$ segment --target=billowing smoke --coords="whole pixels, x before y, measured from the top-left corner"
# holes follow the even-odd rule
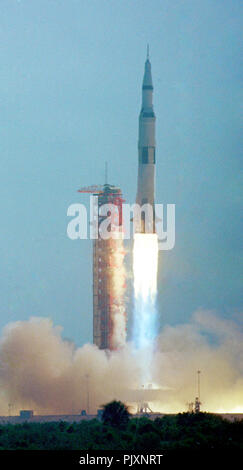
[[[238,323],[218,317],[214,312],[201,310],[195,312],[190,323],[172,327],[166,326],[158,339],[156,358],[153,373],[154,381],[162,382],[171,388],[171,395],[168,401],[168,408],[179,411],[188,400],[193,401],[197,393],[197,384],[196,371],[201,369],[201,399],[203,403],[202,409],[217,412],[243,412],[243,333]]]
[[[38,411],[75,413],[87,408],[89,402],[90,410],[96,412],[98,406],[118,396],[127,386],[128,375],[136,380],[136,363],[130,361],[128,348],[118,353],[107,354],[93,345],[87,344],[80,348],[75,349],[73,344],[61,339],[61,327],[54,327],[49,319],[37,318],[32,318],[28,321],[16,322],[5,327],[0,345],[0,386],[8,401],[16,407],[32,407]]]
[[[89,407],[89,412],[95,412],[99,406],[113,399],[136,401],[138,397],[137,390],[142,386],[140,382],[143,350],[135,352],[130,343],[120,351],[115,351],[108,354],[89,344],[76,349],[72,343],[62,339],[60,327],[53,326],[51,320],[44,318],[32,318],[28,321],[23,321],[10,324],[5,327],[0,343],[0,387],[1,393],[0,414],[8,414],[8,403],[13,405],[12,413],[18,414],[19,409],[26,408],[34,409],[36,413],[77,413]],[[194,314],[190,323],[174,326],[166,326],[158,337],[153,359],[151,373],[154,390],[152,402],[151,396],[147,398],[153,411],[170,412],[182,411],[186,409],[186,403],[193,400],[196,394],[196,370],[201,369],[201,399],[203,403],[202,409],[210,411],[228,411],[243,412],[243,336],[237,323],[220,318],[212,312],[199,311]]]

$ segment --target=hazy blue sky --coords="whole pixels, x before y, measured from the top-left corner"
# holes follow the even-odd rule
[[[1,166],[0,199],[1,220],[0,269],[0,328],[10,321],[23,320],[33,316],[47,316],[64,327],[63,335],[81,344],[92,339],[92,245],[90,241],[71,241],[66,237],[67,207],[73,202],[88,202],[88,196],[81,197],[76,191],[80,186],[104,183],[104,161],[109,162],[109,182],[120,186],[127,201],[133,203],[136,191],[138,119],[141,103],[141,88],[147,41],[150,45],[154,90],[154,102],[157,119],[157,203],[176,203],[176,246],[173,251],[161,253],[159,265],[159,302],[160,324],[186,322],[197,307],[216,309],[220,315],[238,319],[241,306],[241,297],[242,225],[240,221],[241,146],[240,141],[240,41],[242,29],[242,1],[231,0],[0,0],[0,144]]]

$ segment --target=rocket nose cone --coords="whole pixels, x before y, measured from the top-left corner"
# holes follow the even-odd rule
[[[153,87],[152,79],[151,68],[151,64],[148,58],[145,63],[145,70],[143,80],[143,87]]]

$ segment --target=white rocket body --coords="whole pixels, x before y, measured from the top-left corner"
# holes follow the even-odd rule
[[[148,223],[145,230],[145,224],[136,225],[135,231],[153,233],[155,232],[155,213],[154,209],[155,193],[155,121],[156,119],[153,108],[153,88],[151,70],[151,66],[148,55],[145,64],[145,69],[142,87],[142,107],[139,118],[138,158],[138,178],[136,202],[139,206],[149,205],[150,208],[146,216],[142,213],[142,221],[147,217]]]

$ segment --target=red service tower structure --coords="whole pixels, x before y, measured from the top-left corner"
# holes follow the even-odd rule
[[[97,197],[97,214],[98,222],[97,226],[98,230],[97,235],[93,242],[93,343],[97,345],[99,349],[111,350],[115,350],[123,346],[126,340],[126,317],[124,297],[125,291],[125,281],[124,258],[125,254],[122,235],[122,206],[123,200],[120,188],[109,184],[104,184],[104,186],[92,186],[85,188],[81,188],[78,192],[85,193],[90,193]],[[114,214],[111,217],[112,226],[115,226],[113,237],[105,238],[102,235],[102,223],[110,214]],[[106,204],[116,206],[117,210],[108,212]],[[106,208],[106,216],[101,208]],[[107,226],[108,233],[111,227]]]

